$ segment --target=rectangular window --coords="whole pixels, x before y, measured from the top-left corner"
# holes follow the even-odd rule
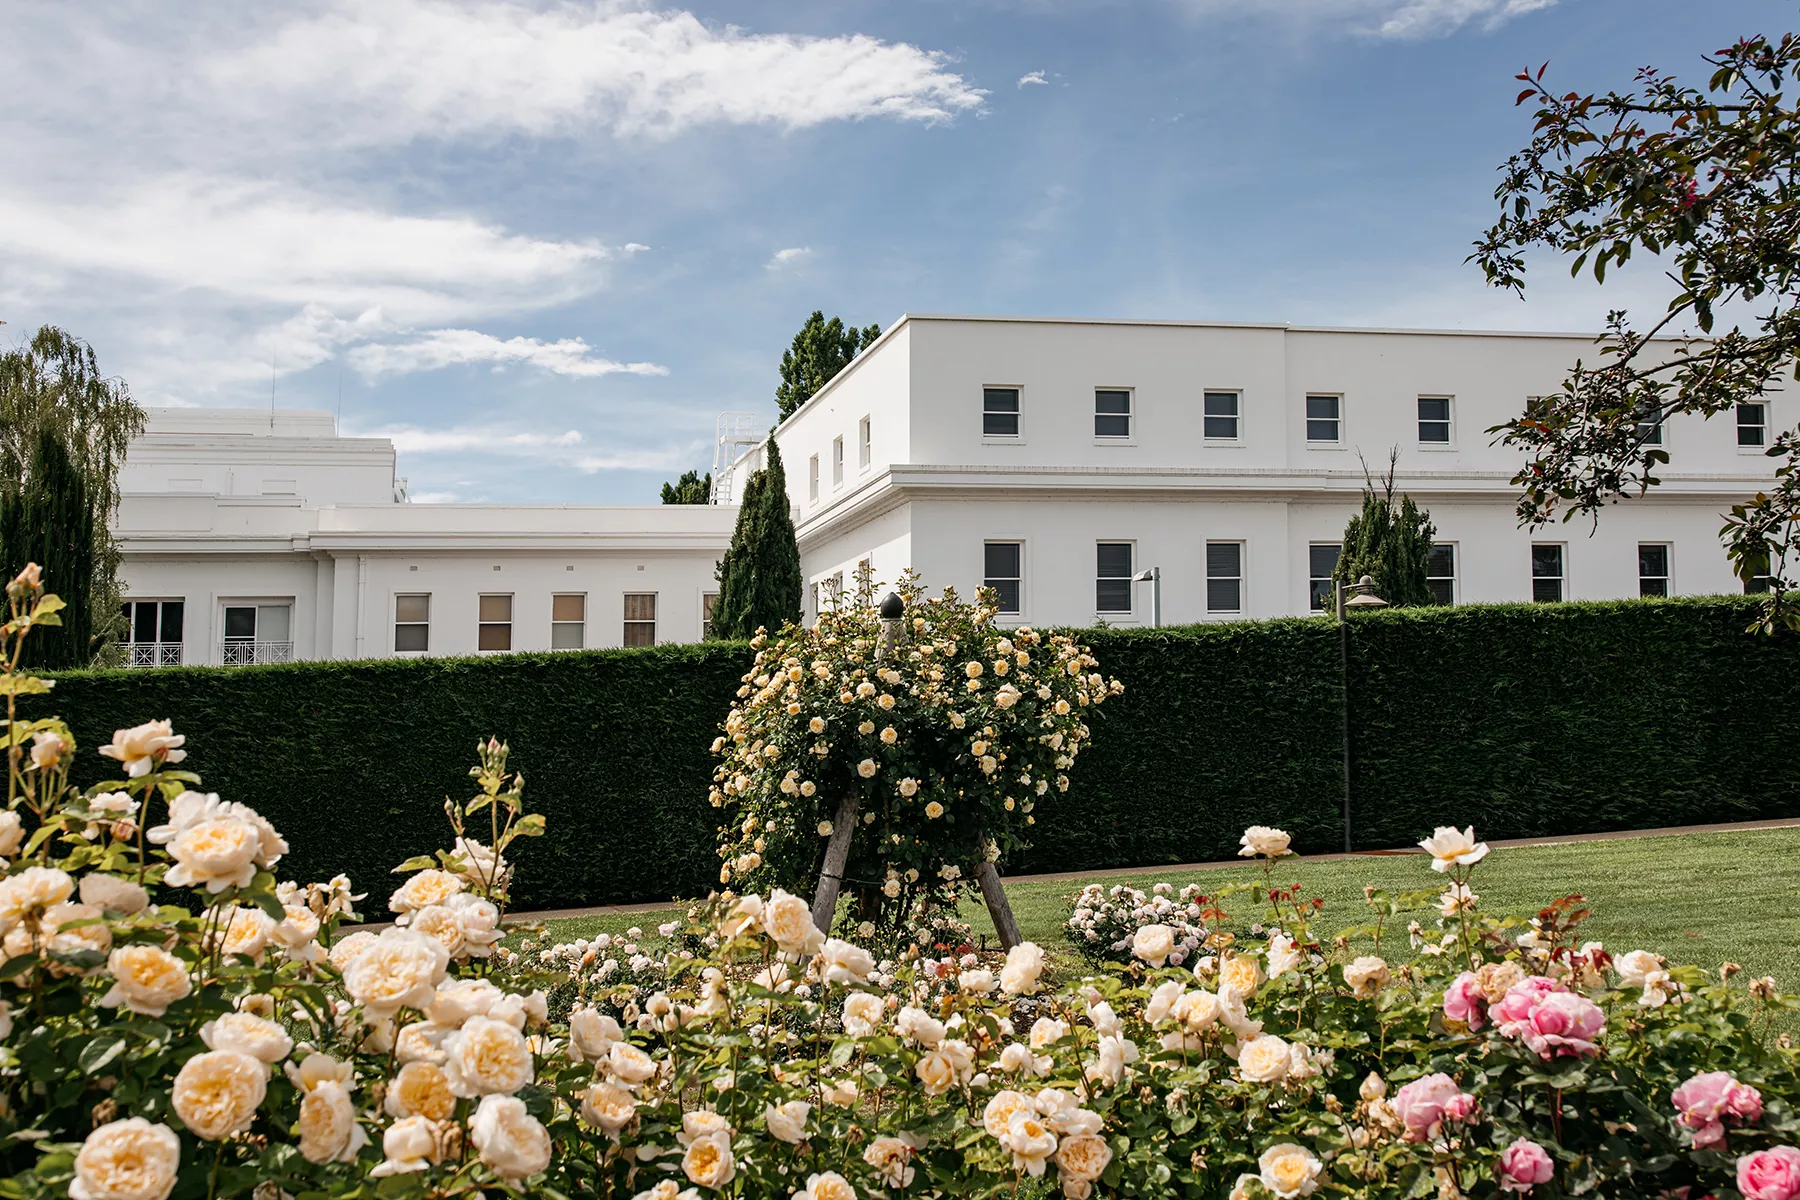
[[[832,448],[832,480],[834,488],[842,486],[844,479],[844,442],[842,436],[833,439]]]
[[[808,492],[810,500],[817,501],[819,497],[820,487],[820,469],[819,456],[815,454],[809,458],[808,477]]]
[[[1663,444],[1663,428],[1661,420],[1657,418],[1652,405],[1649,411],[1640,410],[1640,415],[1648,419],[1641,419],[1635,424],[1634,433],[1639,444],[1647,446],[1659,446]]]
[[[1007,614],[1019,614],[1022,610],[1022,544],[1014,541],[984,543],[984,586],[995,591],[999,612]]]
[[[223,638],[220,650],[221,665],[232,666],[293,661],[293,647],[291,636],[291,604],[227,604],[223,611]]]
[[[126,667],[148,667],[182,665],[184,600],[133,600],[122,605],[127,628],[122,643]]]
[[[1767,594],[1773,589],[1774,581],[1767,554],[1754,558],[1754,576],[1745,585],[1745,593],[1754,595]]]
[[[1532,582],[1532,600],[1538,602],[1556,602],[1564,599],[1564,547],[1559,544],[1534,544],[1531,548]]]
[[[871,419],[868,415],[860,419],[858,436],[859,452],[858,460],[860,469],[866,469],[870,467],[872,460],[872,434]]]
[[[1640,544],[1638,548],[1639,580],[1640,597],[1666,597],[1670,594],[1669,585],[1670,547],[1664,544]]]
[[[1741,403],[1736,406],[1737,426],[1737,444],[1741,447],[1763,447],[1767,442],[1767,418],[1766,405],[1761,403]]]
[[[1207,542],[1206,547],[1206,600],[1208,613],[1234,613],[1242,611],[1243,557],[1243,544],[1238,542]]]
[[[262,486],[262,494],[266,496],[292,496],[297,494],[297,481],[293,479],[265,479]]]
[[[1203,397],[1203,437],[1208,440],[1238,440],[1240,436],[1240,394],[1235,392],[1206,392]]]
[[[629,593],[624,595],[624,615],[623,644],[628,647],[644,647],[656,645],[656,619],[657,597],[655,593]]]
[[[512,594],[480,594],[478,604],[478,651],[506,651],[512,649]]]
[[[1342,397],[1335,395],[1309,395],[1305,397],[1306,439],[1309,443],[1336,443],[1341,441],[1341,417]]]
[[[982,432],[984,437],[996,437],[1015,438],[1020,435],[1020,390],[1016,388],[983,388]]]
[[[398,594],[395,598],[395,622],[394,651],[399,652],[424,652],[428,650],[431,594]]]
[[[564,593],[552,595],[551,649],[582,649],[585,644],[586,595],[582,593]]]
[[[1430,551],[1427,562],[1427,585],[1433,596],[1434,604],[1453,605],[1456,601],[1456,547],[1452,544],[1435,544]]]
[[[1312,611],[1333,611],[1335,607],[1335,594],[1332,576],[1342,552],[1340,544],[1315,544],[1308,547],[1309,566],[1310,607]]]
[[[702,639],[711,639],[713,635],[713,622],[715,606],[718,598],[718,592],[705,592],[701,598],[702,628]],[[817,584],[812,588],[815,614],[817,610]]]
[[[1418,439],[1421,444],[1447,446],[1451,444],[1452,438],[1451,411],[1452,400],[1446,397],[1420,397],[1417,402],[1418,412]]]
[[[1095,390],[1095,403],[1094,433],[1097,438],[1129,438],[1131,434],[1131,392],[1126,390]]]
[[[1132,609],[1132,574],[1133,544],[1128,542],[1099,542],[1097,548],[1096,613],[1130,613]]]

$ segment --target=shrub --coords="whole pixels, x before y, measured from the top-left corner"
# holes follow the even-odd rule
[[[1207,898],[1198,884],[1185,885],[1178,894],[1170,883],[1156,883],[1150,893],[1123,885],[1087,884],[1073,899],[1071,914],[1064,927],[1070,944],[1081,954],[1095,960],[1129,961],[1137,930],[1153,924],[1170,929],[1176,950],[1169,956],[1171,965],[1180,966],[1199,949],[1207,932],[1201,922]]]

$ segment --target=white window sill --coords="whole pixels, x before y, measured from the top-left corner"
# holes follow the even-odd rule
[[[1135,437],[1112,437],[1096,435],[1093,439],[1094,446],[1133,446],[1137,443]]]
[[[1456,452],[1457,448],[1454,444],[1434,443],[1420,443],[1415,447],[1422,452]]]
[[[1329,442],[1309,441],[1305,443],[1305,448],[1310,451],[1341,452],[1347,451],[1349,447],[1341,442]]]
[[[1749,456],[1767,456],[1768,446],[1745,446],[1739,445],[1737,449],[1738,454]]]
[[[1026,445],[1025,439],[1017,436],[1002,436],[996,435],[992,436],[984,435],[979,444],[1000,446],[1007,445]]]
[[[1246,444],[1242,438],[1217,438],[1203,437],[1203,445],[1209,448],[1244,448]]]

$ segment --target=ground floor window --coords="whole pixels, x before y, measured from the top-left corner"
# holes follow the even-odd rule
[[[227,666],[250,665],[293,661],[293,645],[291,629],[292,602],[263,603],[247,602],[227,602],[223,607],[222,622],[223,636],[220,648],[220,663]]]
[[[624,615],[623,644],[628,647],[644,647],[656,645],[657,593],[629,593],[624,595]]]
[[[128,600],[123,605],[125,631],[121,642],[126,667],[148,667],[181,665],[184,621],[184,600]]]

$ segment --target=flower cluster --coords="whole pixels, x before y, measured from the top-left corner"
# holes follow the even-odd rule
[[[880,925],[891,934],[937,889],[967,877],[973,865],[1018,847],[1041,799],[1070,788],[1070,771],[1088,738],[1094,709],[1123,687],[1099,674],[1094,657],[1067,636],[996,627],[991,596],[969,606],[950,590],[929,598],[910,576],[899,585],[905,615],[884,630],[866,571],[855,594],[822,614],[813,628],[793,627],[752,640],[757,654],[713,748],[720,757],[710,801],[726,813],[719,844],[720,882],[741,891],[776,886],[812,891],[828,838],[845,815],[856,823],[848,879],[867,880],[864,912],[881,909]]]
[[[1209,899],[1197,884],[1184,885],[1178,892],[1170,883],[1158,883],[1148,892],[1122,885],[1087,884],[1074,898],[1072,912],[1065,925],[1066,935],[1077,951],[1090,958],[1124,960],[1132,957],[1134,940],[1145,926],[1157,926],[1168,930],[1170,948],[1163,960],[1178,967],[1198,953],[1210,934],[1207,913]]]

